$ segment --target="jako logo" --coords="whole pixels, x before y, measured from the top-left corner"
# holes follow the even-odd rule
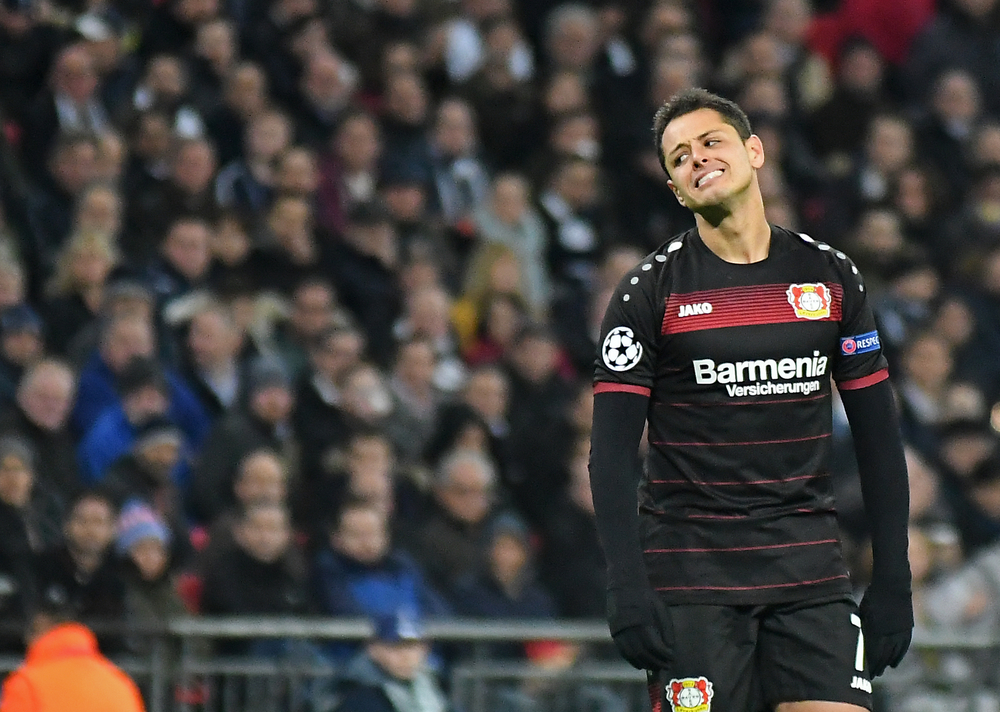
[[[713,310],[712,304],[707,302],[699,303],[683,305],[679,305],[678,317],[685,317],[695,315],[710,314]]]
[[[871,694],[872,690],[872,686],[870,681],[860,676],[854,676],[851,683],[851,688],[860,690]]]

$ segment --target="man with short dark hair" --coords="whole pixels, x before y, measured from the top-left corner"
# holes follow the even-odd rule
[[[654,126],[659,156],[676,199],[695,214],[696,228],[670,239],[625,275],[612,295],[603,323],[595,372],[591,475],[598,529],[608,564],[608,612],[610,628],[619,652],[635,667],[647,670],[653,709],[714,709],[753,712],[849,712],[872,708],[870,679],[899,663],[909,645],[913,620],[907,547],[908,485],[897,415],[865,283],[851,260],[837,249],[766,222],[757,172],[764,164],[764,148],[738,105],[700,89],[674,95],[657,113]],[[854,438],[873,547],[873,576],[859,609],[850,596],[852,588],[842,554],[830,478],[831,376],[841,395]],[[636,453],[648,420],[649,455],[644,469]]]

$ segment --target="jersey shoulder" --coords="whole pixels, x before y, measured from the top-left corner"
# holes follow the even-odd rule
[[[820,261],[824,265],[831,270],[841,283],[856,284],[862,288],[858,291],[863,291],[863,281],[859,270],[851,258],[843,251],[824,242],[815,239],[806,233],[793,231],[783,228],[778,228],[786,237],[792,250],[802,253]]]
[[[664,242],[655,250],[646,255],[642,260],[626,273],[619,283],[617,292],[624,294],[633,291],[639,291],[650,296],[664,297],[669,291],[671,268],[680,257],[682,250],[690,241],[695,231],[693,229],[677,235]]]

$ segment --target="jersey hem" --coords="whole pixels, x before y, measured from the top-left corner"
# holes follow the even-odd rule
[[[869,387],[889,378],[888,369],[882,369],[870,375],[837,383],[838,390],[856,390]]]
[[[651,389],[648,387],[619,383],[603,382],[599,382],[594,385],[593,391],[595,395],[599,393],[610,392],[618,392],[631,393],[648,397],[651,395]]]

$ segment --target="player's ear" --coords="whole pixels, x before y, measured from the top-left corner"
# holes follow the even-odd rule
[[[680,205],[685,206],[684,200],[677,188],[672,180],[668,179],[667,184],[668,186],[674,194]]]
[[[764,151],[762,141],[755,133],[749,137],[745,143],[751,166],[756,169],[761,168],[764,163]]]

